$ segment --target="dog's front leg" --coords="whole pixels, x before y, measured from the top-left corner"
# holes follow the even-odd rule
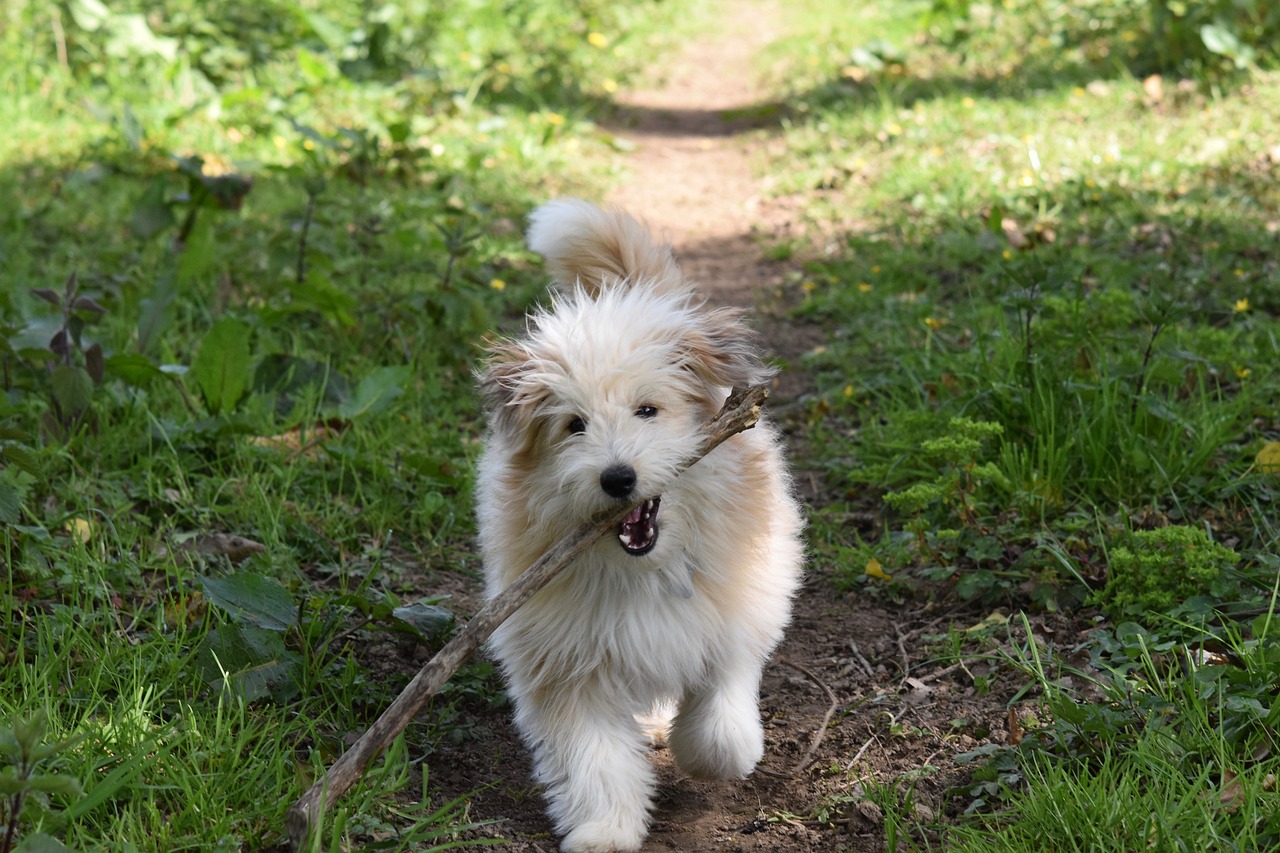
[[[559,691],[553,696],[517,702],[517,723],[533,751],[537,778],[546,788],[550,814],[563,838],[561,849],[567,853],[639,850],[647,832],[655,776],[641,732],[633,717],[595,690]]]
[[[678,766],[691,777],[705,779],[730,779],[746,777],[763,757],[764,740],[758,700],[762,661],[744,648],[712,673],[708,682],[689,689],[682,698],[668,737],[668,744]]]

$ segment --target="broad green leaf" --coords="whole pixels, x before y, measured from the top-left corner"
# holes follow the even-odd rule
[[[301,658],[285,646],[282,634],[236,623],[219,627],[207,635],[201,657],[201,668],[208,683],[230,691],[249,702],[269,697],[282,702],[297,694],[301,673]]]
[[[43,774],[34,776],[29,780],[29,784],[32,789],[46,793],[61,795],[67,797],[77,797],[83,794],[81,783],[74,777],[64,774]]]
[[[0,448],[0,456],[7,464],[11,464],[38,479],[43,477],[43,471],[36,454],[26,447],[14,445],[7,445]]]
[[[111,31],[111,37],[106,45],[108,53],[118,56],[127,56],[131,54],[157,56],[172,62],[176,57],[179,43],[177,39],[157,36],[150,28],[145,17],[141,14],[115,14]]]
[[[94,32],[111,19],[111,13],[108,7],[99,0],[74,0],[69,4],[71,14],[77,25],[86,31]]]
[[[16,524],[21,516],[22,501],[25,495],[24,491],[18,486],[14,484],[0,481],[0,522],[10,525]]]
[[[163,181],[156,179],[148,186],[146,191],[134,208],[130,222],[130,226],[135,235],[142,239],[148,239],[163,230],[172,226],[174,222],[174,216],[171,208],[166,199],[166,187]]]
[[[92,382],[96,385],[100,384],[103,380],[105,372],[104,356],[100,344],[94,343],[84,351],[85,366]]]
[[[14,853],[74,853],[74,851],[53,837],[43,833],[38,832],[25,835],[22,840],[14,849]]]
[[[192,371],[210,413],[219,414],[232,410],[247,390],[251,378],[249,341],[250,329],[243,322],[230,318],[224,318],[214,325],[205,336],[193,361]]]
[[[52,390],[53,398],[64,414],[75,417],[83,413],[89,406],[92,400],[93,388],[92,379],[85,369],[77,366],[61,365],[54,372],[52,379]]]
[[[351,399],[343,403],[339,408],[339,413],[342,417],[352,420],[384,411],[403,391],[404,387],[410,376],[409,368],[402,366],[379,368],[360,380]]]
[[[17,778],[15,767],[5,767],[0,769],[0,797],[11,797],[22,792],[26,786],[26,782]]]
[[[250,573],[240,573],[221,578],[202,577],[201,581],[206,597],[214,604],[230,613],[237,622],[246,622],[264,629],[283,632],[296,623],[298,611],[297,605],[290,593],[276,581],[262,575]]]
[[[165,375],[153,361],[145,355],[137,354],[117,354],[105,360],[104,365],[104,370],[134,387],[144,387],[157,379],[165,378]]]
[[[414,629],[423,639],[429,641],[445,635],[454,623],[454,614],[448,609],[428,599],[411,604],[397,607],[391,612],[394,618]]]
[[[181,253],[178,258],[177,277],[179,284],[188,284],[205,274],[212,267],[217,255],[211,218],[206,215],[197,217],[197,222],[188,234]]]
[[[252,386],[255,391],[283,396],[287,399],[309,387],[322,388],[323,399],[326,403],[337,404],[348,400],[351,394],[350,382],[328,363],[322,361],[305,359],[283,354],[274,354],[263,357],[256,366]]]
[[[1230,58],[1237,56],[1240,51],[1241,43],[1234,33],[1220,24],[1208,24],[1201,27],[1200,34],[1205,47],[1212,53]]]

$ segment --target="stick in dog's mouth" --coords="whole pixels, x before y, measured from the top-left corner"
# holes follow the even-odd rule
[[[658,529],[656,518],[661,498],[656,496],[645,501],[635,508],[620,524],[618,537],[625,551],[634,556],[641,556],[650,552],[656,544]]]

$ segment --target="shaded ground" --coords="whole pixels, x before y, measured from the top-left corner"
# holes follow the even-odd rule
[[[761,709],[766,721],[766,757],[760,768],[745,782],[705,783],[684,778],[661,749],[654,756],[662,781],[647,850],[876,851],[884,849],[883,813],[868,797],[877,785],[915,774],[913,817],[928,825],[947,808],[946,790],[964,777],[950,757],[987,741],[1004,742],[1006,706],[1014,687],[997,682],[981,696],[971,680],[981,669],[931,664],[924,646],[953,622],[971,626],[984,613],[931,612],[914,601],[901,606],[836,592],[821,557],[814,560],[786,639],[765,673]],[[826,337],[823,329],[798,327],[777,309],[789,266],[764,259],[760,248],[794,231],[793,204],[765,199],[759,171],[769,139],[767,124],[779,111],[756,88],[753,56],[777,31],[781,13],[774,7],[754,3],[751,12],[735,6],[734,22],[693,44],[664,66],[660,87],[626,94],[609,124],[635,145],[627,180],[606,200],[635,212],[674,247],[686,271],[717,301],[751,308],[771,350],[790,362]],[[470,803],[473,820],[500,819],[495,832],[508,840],[496,849],[511,851],[553,851],[557,843],[530,774],[530,763],[503,710],[476,720],[481,736],[431,757],[433,796],[440,801],[481,789]],[[809,390],[803,373],[790,371],[770,404],[783,413]],[[826,488],[815,475],[799,470],[798,487],[811,506]],[[858,526],[876,526],[873,512],[850,519],[850,537]],[[473,610],[476,588],[456,595],[461,610]],[[804,438],[797,423],[792,437],[797,447]]]

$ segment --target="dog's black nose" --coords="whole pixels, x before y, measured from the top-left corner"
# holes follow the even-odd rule
[[[603,490],[610,496],[616,498],[627,498],[635,488],[637,477],[635,470],[631,466],[618,464],[607,469],[600,475],[600,483]]]

